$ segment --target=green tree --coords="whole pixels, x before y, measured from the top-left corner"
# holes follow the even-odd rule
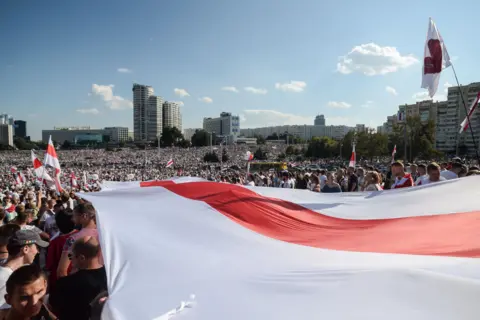
[[[164,127],[162,133],[160,140],[161,146],[167,147],[176,146],[178,142],[182,140],[183,138],[183,134],[175,127]]]
[[[207,162],[219,162],[219,160],[218,155],[214,152],[207,152],[204,156],[204,161]]]
[[[229,157],[226,149],[224,148],[222,151],[222,160],[223,162],[227,162],[229,159]]]
[[[209,146],[210,144],[210,134],[204,130],[202,129],[200,130],[196,130],[196,131],[191,138],[191,142],[192,146],[199,147],[205,146]]]
[[[262,145],[266,143],[266,139],[263,136],[259,135],[254,135],[254,138],[258,139],[257,140],[257,144]]]
[[[266,140],[279,140],[279,137],[277,133],[273,133],[272,135],[267,136]]]
[[[294,150],[295,151],[293,146],[289,145],[286,149],[285,151],[286,155],[290,155],[294,154]]]
[[[65,140],[62,145],[62,149],[71,150],[72,146],[71,142],[67,140]]]
[[[338,154],[338,142],[328,137],[314,137],[310,142],[304,156],[311,158],[328,158]]]
[[[267,153],[265,152],[260,148],[258,148],[254,153],[254,159],[259,160],[267,160]]]
[[[388,136],[380,133],[376,133],[372,131],[367,131],[365,132],[361,132],[355,135],[356,141],[356,151],[358,156],[368,158],[371,162],[375,156],[379,156],[388,155]]]
[[[181,139],[177,144],[177,146],[182,148],[186,148],[190,147],[191,143],[190,141],[185,139]]]
[[[426,159],[432,156],[438,155],[438,153],[435,149],[435,124],[433,120],[429,120],[423,123],[418,115],[411,117],[407,117],[405,123],[394,126],[392,134],[389,137],[390,142],[389,146],[389,150],[393,150],[393,146],[397,145],[397,158],[404,158],[405,143],[406,141],[407,151],[407,159],[412,160],[416,158],[422,158]],[[405,127],[406,125],[407,138],[405,142],[404,133]]]
[[[28,150],[32,149],[36,147],[35,144],[32,143],[20,137],[14,137],[13,140],[15,146],[20,150]]]

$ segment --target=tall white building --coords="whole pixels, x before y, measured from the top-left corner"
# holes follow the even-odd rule
[[[153,95],[154,93],[153,87],[139,84],[134,84],[132,89],[133,93],[133,105],[134,139],[136,141],[144,141],[148,140],[148,130],[147,126],[148,120],[148,103],[149,97]]]
[[[230,140],[235,141],[240,134],[240,120],[239,116],[232,115],[231,113],[226,112],[222,112],[219,117],[215,118],[203,118],[203,129],[210,133],[214,133],[218,136],[226,137]]]
[[[7,123],[8,124],[0,124],[0,144],[6,145],[13,146],[13,126]]]
[[[282,126],[277,126],[256,128],[244,129],[240,130],[241,135],[247,137],[261,136],[265,138],[274,134],[275,133],[278,135],[286,133],[307,140],[311,139],[313,137],[321,137],[325,136],[337,140],[341,140],[349,131],[355,131],[356,127],[351,127],[340,125],[336,126],[332,125],[331,126],[309,125],[284,125]]]
[[[13,116],[6,114],[1,114],[0,117],[0,124],[8,124],[14,126],[14,120]]]
[[[181,133],[182,129],[182,122],[181,109],[179,104],[175,102],[164,101],[163,106],[163,128],[170,127],[176,127]]]
[[[154,141],[162,135],[163,129],[163,98],[155,95],[151,95],[148,100],[147,107],[147,141]]]

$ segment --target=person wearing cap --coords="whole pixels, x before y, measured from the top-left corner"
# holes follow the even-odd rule
[[[31,230],[19,230],[10,238],[7,246],[7,250],[9,255],[7,261],[4,266],[0,267],[0,306],[5,304],[4,297],[6,293],[6,283],[11,274],[16,270],[22,266],[32,264],[39,251],[38,246],[44,248],[48,247],[48,242],[44,241],[40,238],[39,234]]]

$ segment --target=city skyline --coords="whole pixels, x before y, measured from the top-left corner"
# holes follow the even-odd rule
[[[130,3],[120,1],[116,6],[86,0],[78,3],[51,2],[47,3],[31,2],[28,6],[10,2],[0,4],[0,10],[8,13],[0,31],[4,46],[0,56],[0,110],[28,122],[28,131],[33,140],[40,140],[41,130],[61,126],[90,125],[94,127],[125,126],[133,131],[133,106],[131,87],[134,82],[149,84],[167,101],[177,101],[182,104],[183,128],[200,128],[204,117],[227,111],[240,116],[241,128],[311,123],[317,114],[324,114],[328,124],[353,126],[358,123],[377,128],[402,105],[426,99],[426,90],[420,89],[422,57],[429,16],[433,18],[442,34],[462,84],[466,84],[477,81],[474,68],[476,45],[462,40],[475,37],[473,28],[466,28],[480,4],[463,1],[452,9],[433,5],[433,0],[422,3],[407,1],[401,7],[373,2],[346,1],[341,5],[308,0],[283,4],[272,0],[217,3],[212,0],[186,3],[146,1],[132,7]],[[442,73],[436,100],[444,100],[447,88],[456,82],[450,68]],[[157,20],[158,12],[165,14]]]

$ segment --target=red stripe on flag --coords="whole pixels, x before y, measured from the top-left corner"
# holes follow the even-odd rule
[[[480,257],[479,231],[480,227],[480,211],[389,219],[363,220],[342,219],[328,216],[308,209],[297,204],[280,199],[264,197],[246,188],[234,185],[208,182],[196,182],[177,184],[171,181],[152,181],[141,183],[141,187],[151,187],[160,186],[186,198],[205,202],[229,218],[245,227],[263,235],[279,240],[302,245],[334,250],[366,252],[467,257]]]

